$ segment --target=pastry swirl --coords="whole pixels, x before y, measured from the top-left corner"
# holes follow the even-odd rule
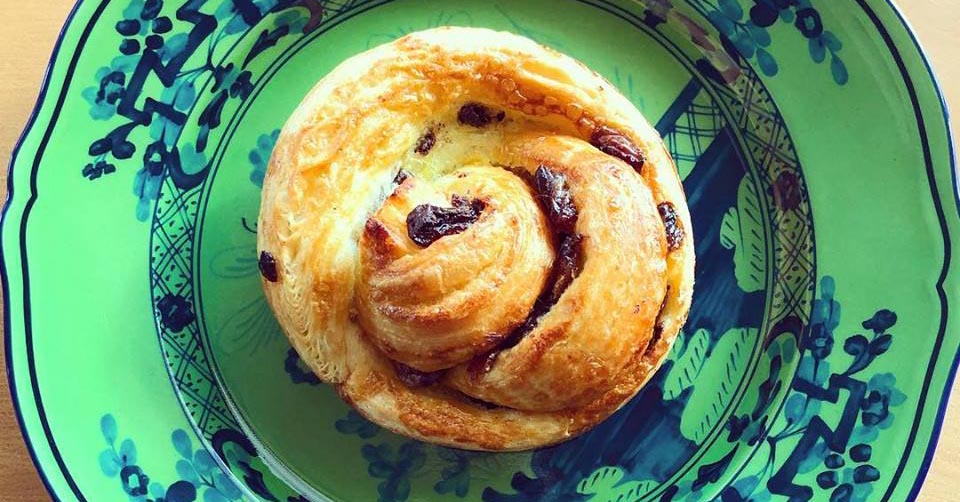
[[[606,81],[576,61],[519,36],[480,29],[439,28],[410,35],[347,60],[320,81],[297,108],[281,132],[264,181],[258,239],[266,296],[286,334],[308,366],[365,416],[388,429],[431,442],[468,449],[519,450],[555,443],[579,434],[613,413],[636,393],[660,365],[687,316],[692,293],[694,256],[689,216],[677,172],[659,136],[636,109]]]

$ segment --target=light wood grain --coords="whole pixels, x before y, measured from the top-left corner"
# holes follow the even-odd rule
[[[48,59],[60,28],[73,3],[66,0],[51,0],[23,2],[0,0],[0,17],[8,27],[0,31],[0,160],[0,192],[5,197],[6,169],[12,149],[29,115],[37,96]],[[955,0],[904,0],[901,7],[911,21],[934,64],[953,109],[960,110],[960,60],[955,52],[960,46],[960,4]],[[0,500],[28,502],[50,500],[30,462],[23,443],[9,399],[6,378],[0,378],[0,492]],[[954,502],[960,499],[960,399],[954,399],[950,405],[933,465],[919,499],[920,502]],[[15,28],[9,28],[11,20],[16,20]],[[955,114],[953,121],[955,130],[958,124]],[[954,392],[960,392],[959,383]],[[30,16],[21,15],[29,10]]]

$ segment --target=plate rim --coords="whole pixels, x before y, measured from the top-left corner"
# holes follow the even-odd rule
[[[960,291],[948,291],[944,285],[949,276],[953,252],[947,218],[960,217],[960,188],[957,171],[958,153],[950,111],[941,82],[923,44],[896,0],[875,0],[888,8],[905,31],[925,68],[926,75],[939,102],[939,113],[943,120],[952,189],[956,215],[944,208],[929,145],[924,154],[929,168],[926,172],[944,244],[944,258],[935,288],[941,300],[941,320],[938,337],[943,337],[949,321],[950,292],[960,296]],[[10,289],[7,254],[13,251],[0,245],[0,280],[2,284],[4,356],[7,383],[19,431],[34,467],[44,487],[53,500],[60,500],[60,495],[55,491],[47,473],[52,467],[42,465],[24,419],[11,352],[12,341],[11,330]],[[0,215],[0,229],[6,229],[13,204],[14,188],[14,166],[21,155],[24,144],[37,125],[43,108],[46,103],[63,44],[85,1],[76,0],[59,31],[47,63],[38,95],[24,127],[13,146],[7,168],[7,192]],[[946,413],[960,364],[960,346],[951,359],[948,353],[936,359],[949,362],[944,388],[940,393],[930,432],[930,437],[908,495],[908,500],[915,499],[927,478],[940,438]],[[897,64],[900,77],[908,88],[917,122],[924,129],[925,122],[917,94],[918,87],[913,81],[897,44],[869,0],[857,0],[857,4],[865,13],[881,36],[887,49]],[[73,77],[72,67],[79,59],[84,41],[111,0],[101,0],[90,16],[70,59],[66,75],[55,83],[68,84]],[[38,409],[48,446],[67,484],[79,500],[86,500],[67,469],[43,417],[42,404]],[[39,165],[35,162],[30,175],[29,197],[23,206],[25,214],[36,199],[36,175]],[[25,252],[22,226],[19,237],[13,242],[22,256]],[[62,85],[54,113],[64,99],[67,85]],[[887,500],[902,478],[888,487],[883,500]],[[38,395],[35,376],[30,374],[30,385]],[[902,462],[895,477],[901,477],[906,462]],[[55,120],[46,121],[48,135]],[[923,415],[922,408],[913,423],[918,423]],[[925,376],[928,381],[933,373],[932,365]],[[928,382],[923,388],[923,393],[930,390]],[[907,442],[915,444],[917,438],[913,437]],[[24,272],[28,269],[21,263]]]
[[[905,30],[925,67],[938,99],[946,133],[952,191],[957,211],[960,213],[960,186],[957,179],[957,147],[954,141],[954,132],[951,121],[951,114],[942,85],[927,52],[917,36],[917,32],[904,13],[897,0],[884,0]],[[940,438],[945,417],[960,363],[960,349],[958,349],[949,366],[944,388],[940,394],[929,442],[926,447],[917,475],[909,492],[907,500],[915,500],[919,493],[928,475]],[[946,212],[942,206],[934,172],[929,172],[928,177],[932,176],[938,218],[944,239],[945,255],[936,288],[941,295],[942,306],[940,331],[945,333],[948,320],[949,297],[943,286],[949,274],[950,259],[952,255],[951,240],[947,229]],[[857,2],[868,15],[876,28],[880,31],[887,47],[897,62],[901,78],[910,86],[910,94],[915,98],[916,89],[897,47],[880,19],[868,4],[868,0],[857,0]],[[923,125],[923,115],[915,101],[913,107],[918,123]],[[897,484],[893,483],[888,488],[882,500],[887,501]],[[928,377],[932,372],[933,366],[927,372]],[[924,391],[929,390],[929,385],[924,385]],[[907,462],[901,462],[901,468]]]
[[[11,352],[12,339],[10,331],[11,326],[10,287],[7,266],[7,249],[2,246],[2,235],[0,235],[0,285],[2,289],[3,315],[3,340],[6,381],[19,432],[34,468],[43,486],[53,500],[59,501],[60,497],[54,489],[44,468],[37,455],[35,447],[29,435],[22,412],[15,377]],[[85,0],[75,0],[59,30],[50,56],[43,70],[43,75],[39,91],[26,123],[14,144],[6,170],[6,194],[0,214],[0,230],[7,227],[14,196],[14,166],[29,135],[35,126],[51,85],[56,64],[66,36]],[[79,490],[70,476],[64,476],[76,496]],[[21,248],[23,241],[22,232],[16,244]],[[31,186],[31,199],[36,197]],[[62,460],[57,453],[58,463],[62,464]],[[101,4],[101,8],[110,1],[106,0]],[[79,51],[74,51],[74,57],[79,56]],[[33,388],[33,378],[30,384]]]

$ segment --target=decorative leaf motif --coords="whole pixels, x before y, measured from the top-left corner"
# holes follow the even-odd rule
[[[822,63],[826,57],[826,46],[822,37],[808,39],[808,44],[809,52],[812,60],[817,63]]]
[[[821,401],[814,399],[810,399],[802,394],[796,393],[791,395],[786,402],[785,409],[785,415],[790,424],[797,423],[808,423],[810,418],[818,414],[822,405]]]
[[[778,65],[772,55],[763,48],[757,48],[756,52],[757,62],[762,72],[768,76],[775,76],[779,70]]]
[[[786,401],[784,413],[785,417],[792,423],[799,421],[803,414],[803,406],[807,399],[802,394],[794,394]]]
[[[719,11],[711,11],[707,13],[710,21],[718,30],[723,35],[731,35],[735,31],[735,26],[732,20]]]
[[[198,449],[194,455],[194,466],[200,475],[206,476],[217,468],[217,466],[211,454],[206,449]]]
[[[180,150],[181,165],[184,172],[190,174],[194,174],[203,171],[207,166],[207,159],[205,153],[201,152],[198,152],[192,143],[185,143]]]
[[[849,79],[848,73],[845,65],[839,56],[838,57],[835,53],[831,62],[831,71],[834,81],[839,85],[845,85]]]
[[[282,340],[281,331],[275,319],[271,314],[265,298],[261,291],[254,290],[250,293],[251,299],[225,322],[216,333],[214,338],[221,344],[222,350],[226,353],[231,354],[242,352],[253,354],[270,343]]]
[[[869,319],[863,322],[862,325],[865,329],[869,329],[878,335],[885,332],[897,323],[897,314],[887,309],[883,309],[878,311]]]
[[[186,460],[178,460],[175,466],[177,474],[180,478],[195,484],[199,483],[199,478],[196,470],[190,462]]]
[[[739,494],[751,494],[760,485],[760,478],[757,476],[746,476],[740,478],[733,484],[732,488],[736,489]],[[725,499],[723,502],[727,502]]]
[[[262,30],[243,63],[244,67],[259,54],[267,49],[276,45],[279,40],[290,32],[290,26],[282,25],[272,30]]]
[[[267,167],[268,161],[274,146],[279,136],[280,129],[275,129],[271,134],[263,134],[258,137],[256,148],[249,152],[248,158],[251,163],[252,167],[250,175],[250,181],[258,187],[262,187],[263,181]]]
[[[738,199],[737,206],[729,209],[722,219],[720,234],[720,242],[724,248],[734,250],[734,271],[739,287],[746,292],[755,292],[763,289],[766,275],[766,260],[763,243],[763,228],[759,198],[756,187],[752,181],[745,177],[738,188]]]
[[[192,81],[188,81],[177,88],[173,103],[175,107],[181,110],[188,110],[195,100],[196,98],[196,90]]]
[[[172,433],[171,438],[175,450],[179,453],[182,458],[189,460],[192,458],[192,443],[189,437],[185,431],[181,429],[177,429]]]
[[[743,16],[744,13],[742,8],[736,0],[719,0],[719,6],[723,13],[727,16],[734,20],[740,20]]]
[[[405,501],[409,495],[410,491],[409,476],[423,467],[426,458],[421,442],[407,441],[401,445],[396,452],[388,443],[383,443],[378,446],[367,444],[362,447],[361,453],[368,462],[368,473],[373,477],[384,480],[378,484],[379,502]]]
[[[373,437],[380,431],[380,427],[371,422],[355,411],[351,409],[345,418],[335,421],[335,427],[340,433],[347,434],[355,434],[361,438],[366,439]]]
[[[212,257],[210,261],[211,270],[214,275],[221,278],[230,279],[236,279],[255,275],[257,271],[257,256],[255,248],[251,243],[251,246],[236,246],[223,249],[216,252]]]
[[[229,500],[234,500],[239,499],[242,495],[242,493],[235,483],[223,473],[219,472],[215,477],[215,484],[216,490]]]
[[[98,462],[103,473],[108,477],[114,477],[119,473],[121,465],[112,449],[107,449],[102,451],[98,457]]]
[[[829,31],[825,31],[821,37],[826,45],[831,51],[836,52],[840,51],[842,48],[842,43],[833,33]]]
[[[824,385],[831,374],[829,362],[809,357],[805,357],[800,360],[796,375],[798,379],[803,380],[819,387]]]
[[[741,377],[743,369],[748,361],[751,348],[750,341],[758,336],[757,328],[734,328],[723,334],[696,379],[691,397],[691,402],[710,403],[706,410],[687,407],[681,418],[681,431],[684,437],[699,443],[703,438],[721,418],[737,386],[737,379]]]
[[[748,30],[750,34],[758,46],[765,47],[769,46],[772,42],[769,32],[765,29],[752,24],[748,24]]]
[[[870,342],[868,349],[870,354],[876,356],[881,355],[887,351],[892,344],[892,336],[888,334],[885,334]]]
[[[717,482],[726,470],[739,447],[738,443],[731,451],[718,461],[703,465],[699,467],[697,477],[692,486],[694,492],[698,491],[708,484]]]
[[[113,445],[116,439],[118,432],[117,424],[115,418],[110,414],[106,414],[101,419],[100,425],[102,434],[108,444]]]
[[[321,382],[318,376],[311,370],[306,365],[299,356],[295,349],[289,348],[284,363],[284,369],[293,384],[299,384],[304,383],[311,386],[319,385]],[[372,437],[380,428],[367,421],[373,428],[367,437],[362,434],[359,435],[363,438]],[[339,431],[345,433],[354,433],[360,430],[342,429],[337,425]]]
[[[731,37],[732,42],[738,51],[743,57],[748,59],[753,57],[758,49],[749,34],[741,32],[736,32]]]
[[[621,468],[613,466],[606,466],[598,469],[578,483],[576,490],[583,495],[594,495],[586,502],[630,502],[639,500],[646,494],[657,487],[659,483],[647,480],[631,481],[620,484],[624,476],[624,472]]]
[[[166,491],[162,484],[155,482],[151,482],[149,486],[149,492],[152,497],[156,499],[164,497]]]
[[[710,345],[710,333],[704,329],[699,329],[692,336],[682,332],[681,340],[685,342],[679,357],[671,368],[664,384],[663,391],[664,399],[670,400],[675,399],[686,389],[691,386],[703,368]]]
[[[844,351],[849,354],[854,356],[858,356],[865,353],[869,342],[863,335],[856,335],[847,339],[844,344]]]
[[[624,476],[623,470],[617,467],[604,467],[595,471],[589,476],[580,481],[577,487],[577,492],[583,494],[598,494],[604,491],[608,491],[621,481]]]
[[[796,335],[788,331],[777,337],[772,341],[768,340],[767,355],[771,358],[775,357],[779,355],[785,363],[792,363],[797,354]]]
[[[798,472],[803,473],[810,472],[819,466],[823,465],[824,459],[828,454],[829,450],[823,440],[818,440],[810,450],[809,454],[798,464]]]
[[[129,465],[137,463],[137,451],[135,445],[131,439],[125,439],[121,444],[119,454],[120,461],[125,465]]]
[[[841,313],[841,305],[834,298],[836,290],[835,282],[832,276],[824,276],[821,280],[821,298],[814,301],[814,305],[811,314],[811,325],[818,324],[822,324],[827,332],[832,333],[839,325]]]
[[[218,492],[214,490],[206,490],[203,497],[204,502],[228,502],[228,499]]]
[[[469,493],[471,475],[470,474],[471,460],[479,457],[483,453],[472,452],[442,447],[436,449],[438,457],[451,463],[440,472],[441,478],[434,486],[434,491],[440,494],[454,493],[458,497],[463,498]]]

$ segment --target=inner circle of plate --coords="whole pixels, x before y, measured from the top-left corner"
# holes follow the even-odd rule
[[[802,173],[783,118],[748,61],[736,60],[704,38],[710,25],[695,24],[696,8],[688,16],[679,10],[651,20],[649,9],[627,9],[610,2],[570,3],[568,15],[594,27],[592,40],[557,29],[557,20],[537,18],[537,4],[504,6],[467,2],[450,11],[406,2],[352,2],[327,15],[315,30],[282,47],[269,48],[272,58],[261,69],[249,64],[252,89],[232,110],[221,101],[216,81],[199,84],[198,110],[219,106],[223,128],[208,135],[211,172],[202,183],[184,188],[169,178],[163,182],[153,216],[152,285],[160,337],[177,391],[199,433],[213,445],[227,435],[269,469],[249,467],[262,476],[278,476],[266,496],[289,487],[312,498],[365,499],[383,490],[409,492],[416,500],[458,489],[470,498],[513,494],[515,475],[562,467],[563,478],[528,496],[574,496],[580,480],[607,466],[623,467],[651,499],[674,490],[696,491],[703,467],[742,465],[753,451],[725,438],[732,422],[759,433],[770,414],[778,413],[784,394],[774,391],[786,385],[796,368],[798,338],[809,319],[815,277],[812,219]],[[697,245],[697,290],[689,322],[668,363],[634,401],[595,430],[569,443],[530,454],[479,454],[429,446],[390,434],[361,419],[305,369],[278,330],[260,291],[255,252],[255,225],[263,172],[280,125],[312,83],[345,57],[415,30],[447,24],[484,26],[521,33],[579,58],[617,85],[657,126],[675,158],[689,198]],[[414,480],[399,474],[369,477],[380,465],[421,463]],[[164,306],[188,304],[195,317],[182,323]],[[226,53],[224,61],[249,61],[250,50]],[[307,21],[290,15],[275,30]],[[458,479],[450,481],[451,466],[459,466]],[[229,465],[242,479],[243,469]],[[197,151],[191,143],[180,150]]]

